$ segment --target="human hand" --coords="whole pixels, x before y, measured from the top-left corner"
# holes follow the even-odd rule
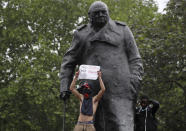
[[[96,72],[98,73],[98,77],[101,78],[102,76],[102,72],[100,71]]]
[[[79,74],[79,72],[78,70],[75,74],[75,78],[78,78]]]

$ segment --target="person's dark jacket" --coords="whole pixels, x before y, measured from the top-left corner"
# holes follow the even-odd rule
[[[151,100],[149,105],[144,109],[143,110],[141,106],[136,108],[135,124],[135,131],[157,131],[157,121],[155,117],[155,115],[157,111],[159,108],[159,102],[155,101],[156,100]]]

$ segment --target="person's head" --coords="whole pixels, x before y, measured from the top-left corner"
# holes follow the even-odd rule
[[[91,95],[92,94],[92,90],[91,85],[86,82],[82,84],[84,85],[81,86],[82,90],[82,95],[83,93],[84,98],[88,99]]]
[[[89,9],[88,14],[90,22],[93,26],[101,28],[102,27],[108,22],[109,18],[109,13],[107,5],[103,2],[99,1],[94,1],[96,2],[92,3]]]
[[[147,107],[149,103],[149,99],[148,96],[144,95],[140,97],[140,106],[141,104],[142,108],[146,108]]]

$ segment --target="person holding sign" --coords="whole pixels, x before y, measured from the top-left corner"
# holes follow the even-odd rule
[[[80,112],[77,124],[74,129],[74,131],[95,131],[93,120],[94,115],[96,111],[99,101],[104,93],[105,91],[105,87],[103,82],[102,79],[101,75],[102,75],[100,71],[98,71],[98,77],[101,89],[96,96],[92,96],[92,87],[86,82],[81,86],[82,90],[82,94],[79,93],[75,87],[75,85],[79,75],[79,71],[77,72],[76,72],[75,76],[70,86],[70,91],[79,99],[80,103]]]

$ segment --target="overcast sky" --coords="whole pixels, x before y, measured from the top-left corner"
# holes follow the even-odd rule
[[[167,3],[169,0],[155,0],[157,3],[159,10],[158,8],[158,12],[164,13],[163,12],[164,7],[165,8]]]

